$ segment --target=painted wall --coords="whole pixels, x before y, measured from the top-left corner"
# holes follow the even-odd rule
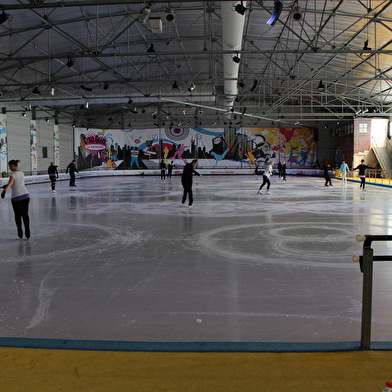
[[[82,169],[100,166],[112,167],[113,163],[119,161],[119,168],[136,169],[155,168],[151,163],[157,164],[162,158],[166,164],[172,160],[176,164],[183,165],[196,157],[199,161],[199,166],[208,167],[226,166],[237,167],[263,165],[270,160],[286,162],[288,168],[295,167],[312,167],[316,165],[317,157],[314,130],[310,128],[226,128],[216,129],[194,128],[176,128],[137,130],[103,130],[97,129],[75,128],[75,153],[78,159],[78,168]]]

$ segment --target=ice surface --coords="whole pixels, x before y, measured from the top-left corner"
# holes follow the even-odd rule
[[[332,188],[325,188],[323,178],[288,177],[287,183],[272,176],[271,195],[256,195],[262,177],[250,176],[205,176],[194,178],[194,206],[181,205],[182,188],[179,176],[161,182],[159,177],[140,176],[78,179],[75,188],[68,188],[68,181],[57,182],[57,195],[52,195],[49,184],[28,185],[30,195],[31,240],[18,239],[9,196],[0,202],[1,232],[0,336],[6,337],[146,341],[218,341],[311,342],[360,340],[362,277],[358,265],[351,261],[353,255],[362,254],[362,244],[355,240],[356,234],[391,234],[392,212],[391,189],[368,185],[367,192],[360,192],[358,183],[349,183],[345,188],[336,179]],[[374,277],[372,340],[391,340],[392,262],[375,263]],[[374,243],[375,255],[391,255],[392,244]]]

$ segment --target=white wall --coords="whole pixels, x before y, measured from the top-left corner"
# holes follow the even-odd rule
[[[30,146],[30,119],[28,116],[24,117],[20,113],[7,113],[6,123],[7,121],[7,146],[8,156],[7,161],[13,159],[20,160],[19,167],[21,171],[31,171]]]
[[[20,170],[27,172],[31,172],[30,141],[30,122],[32,113],[29,110],[25,118],[20,113],[7,112],[7,140],[8,156],[7,160],[16,159],[20,160],[19,166]],[[54,147],[53,139],[54,125],[54,121],[52,118],[48,124],[44,119],[38,119],[36,128],[37,132],[37,165],[38,171],[46,171],[51,162],[55,159],[53,153]],[[65,169],[69,162],[71,162],[74,156],[73,147],[73,129],[71,125],[59,124],[59,131],[60,169]],[[47,147],[48,151],[48,158],[43,158],[43,151],[42,147]]]

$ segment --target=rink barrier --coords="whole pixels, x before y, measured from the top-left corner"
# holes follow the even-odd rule
[[[363,242],[363,256],[353,256],[353,262],[359,262],[360,266],[360,270],[363,275],[362,311],[361,330],[361,349],[371,349],[371,333],[372,311],[373,274],[373,263],[376,261],[392,261],[392,256],[388,255],[374,256],[372,247],[371,246],[372,242],[383,241],[392,241],[392,235],[357,235],[355,239],[359,242]]]
[[[362,350],[361,346],[359,341],[335,342],[165,342],[121,341],[83,340],[52,339],[18,338],[14,338],[0,337],[0,347],[47,349],[76,350],[105,351],[151,352],[247,352],[286,353],[327,352],[358,351]],[[392,342],[383,342],[373,342],[371,349],[376,350],[392,350]]]
[[[107,170],[86,170],[75,174],[76,179],[101,177],[122,176],[161,176],[161,169],[135,170],[119,170],[109,169]],[[254,169],[244,168],[245,169],[235,168],[223,168],[209,169],[197,168],[197,172],[203,175],[256,175]],[[324,172],[322,170],[312,169],[287,169],[286,174],[288,176],[311,176],[322,177]],[[49,176],[45,174],[28,175],[25,171],[25,185],[50,182]],[[63,173],[59,173],[59,177],[56,181],[69,181],[69,174]],[[181,176],[183,169],[174,169],[172,173],[173,176]],[[0,178],[0,186],[4,185],[8,183],[8,178]],[[278,175],[277,169],[274,169],[274,176]],[[262,176],[262,174],[258,172],[257,176]]]

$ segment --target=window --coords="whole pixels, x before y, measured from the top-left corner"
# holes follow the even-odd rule
[[[367,134],[368,132],[368,123],[366,122],[362,122],[358,123],[358,133],[361,134]]]
[[[48,147],[42,147],[42,157],[44,158],[48,158]]]

